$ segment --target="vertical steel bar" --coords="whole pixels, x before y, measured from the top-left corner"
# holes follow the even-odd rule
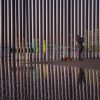
[[[97,85],[97,100],[100,100],[100,91],[99,88],[100,90],[99,85],[99,71],[96,71],[96,75]]]
[[[0,71],[1,76],[0,74],[1,78],[2,81],[1,82],[1,99],[3,99],[3,76],[2,67],[4,66],[1,65],[0,69],[1,73]],[[11,93],[11,95],[12,95],[12,94]]]
[[[17,37],[18,33],[17,22],[18,21],[17,18],[17,7],[18,9],[17,4],[17,0],[15,0],[15,38],[16,36],[15,41],[15,46],[16,44],[15,49],[16,49],[15,52],[16,50],[15,55],[16,64],[15,64],[17,72],[16,70],[16,84],[17,88],[16,86],[17,91],[16,89],[17,93],[16,92],[17,96],[16,96],[18,100],[19,100],[19,95],[18,91],[19,92],[18,88],[19,84],[18,86],[18,79],[19,81],[18,76],[19,76],[18,73],[18,65],[17,67],[18,62],[17,59],[18,61],[17,57],[18,57],[17,53],[18,55],[17,48],[18,50],[17,46],[18,48],[18,42],[17,44],[18,40],[17,38],[18,36]],[[9,69],[10,71],[9,66],[9,64],[8,67],[8,74],[10,73]],[[9,26],[9,20],[8,22],[8,28]],[[8,35],[9,33],[9,28],[8,30]],[[9,37],[8,36],[8,41],[9,41]],[[8,4],[9,4],[9,0],[8,0]],[[9,18],[9,13],[8,16]],[[7,8],[9,9],[9,7]],[[9,46],[9,42],[8,43]],[[8,10],[8,11],[9,11],[10,10]],[[8,56],[8,58],[9,58],[9,57]],[[9,78],[10,78],[10,77],[9,76]]]
[[[47,65],[47,86],[48,96],[48,100],[50,100],[50,78],[49,73],[50,75],[49,65]]]
[[[85,84],[83,82],[82,92],[83,96],[82,94],[83,100],[87,100],[85,98]]]
[[[29,46],[28,49],[31,49],[30,44],[31,44],[30,41],[30,33],[31,35],[30,26],[30,0],[28,0],[28,42]],[[32,50],[28,50],[29,52],[28,51],[29,55],[28,53],[29,57],[29,62],[30,60],[30,51]],[[37,34],[37,33],[36,32],[36,34]]]
[[[56,51],[57,49],[56,54],[56,60],[58,60],[58,53],[59,55],[58,51],[59,53],[58,49],[59,51],[58,47],[59,49],[58,44],[58,0],[56,0]]]
[[[47,72],[46,64],[43,64],[43,77],[44,81],[43,79],[44,85],[44,100],[46,100],[47,97],[46,92],[47,92],[46,88],[46,84]]]
[[[2,35],[1,36],[2,30],[1,32],[2,28],[1,24],[0,25],[0,61],[1,59],[1,37]],[[1,23],[2,17],[2,0],[0,0],[0,16],[1,14],[0,19],[0,23]],[[7,8],[7,15],[9,13]],[[6,3],[8,4],[8,2]],[[6,6],[8,7],[8,5]]]
[[[0,37],[1,35],[0,40],[1,52],[2,53],[2,41],[3,43],[2,38],[2,34],[3,36],[2,32],[3,30],[2,26],[3,22],[2,24],[3,21],[2,20],[4,15],[2,15],[3,10],[5,10],[3,8],[4,4],[3,6],[3,1],[0,0],[0,23],[1,21],[0,28]],[[3,99],[3,82],[2,80],[0,84],[1,92],[1,99]],[[0,79],[3,80],[3,74],[2,69],[3,67],[1,63],[0,72]],[[2,54],[0,55],[2,56]],[[1,59],[2,61],[2,58]]]
[[[36,64],[36,80],[37,78],[36,82],[37,86],[36,84],[37,90],[37,100],[41,100],[39,98],[39,66],[40,65]]]
[[[83,37],[83,2],[82,1],[84,0],[81,0],[81,37]]]
[[[63,67],[65,66],[60,66],[61,78],[61,96],[62,100],[64,100],[64,90],[63,81],[64,83],[63,76]]]
[[[52,70],[53,68],[51,67],[54,67],[50,65],[50,71],[51,83],[50,82],[51,86],[51,100],[54,100],[53,93],[53,74]]]
[[[26,0],[26,44],[27,48],[26,59],[27,63],[28,62],[29,58],[29,48],[28,35],[28,0]],[[29,64],[27,64],[27,65],[28,65]]]
[[[16,36],[15,41],[15,61],[17,58],[17,53],[16,55],[17,45],[17,1],[15,0],[15,38]],[[17,65],[17,60],[16,63],[15,65]]]
[[[28,0],[28,58],[29,56],[28,61],[30,61],[30,0]]]
[[[81,92],[82,81],[81,83],[79,78],[80,76],[80,71],[79,73],[80,69],[79,67],[78,69],[78,88],[79,96],[79,100],[83,99],[82,98],[82,90]]]
[[[23,0],[19,3],[21,3],[21,14],[22,12],[21,17],[21,24],[22,22],[21,28],[22,26],[21,35],[21,50],[22,56],[22,60],[24,60],[23,57],[24,59],[24,52],[23,54],[24,47],[23,43],[24,45],[24,40],[23,42],[24,38],[23,35],[24,37],[23,33],[24,35],[24,13],[23,9],[24,5],[24,1]],[[22,80],[21,85],[22,98],[22,100],[24,96],[22,95],[24,94],[23,91],[23,69],[21,75],[21,82]],[[24,64],[21,64],[21,68],[22,67],[24,67]],[[20,62],[22,63],[24,61]]]
[[[86,99],[88,100],[89,98],[89,89],[88,91],[89,84],[89,80],[88,76],[89,78],[88,72],[89,71],[85,69],[86,79]]]
[[[25,100],[26,97],[25,97],[26,96],[26,61],[23,61],[24,64],[23,65],[24,68],[22,69],[23,70],[23,76],[22,76],[23,77],[22,79],[23,79],[23,100]],[[19,82],[18,82],[19,85]],[[18,76],[20,76],[18,75]],[[19,67],[19,66],[18,66]],[[18,77],[19,78],[19,77]]]
[[[20,31],[20,60],[22,60],[22,34],[23,30],[22,19],[22,15],[23,17],[22,12],[22,4],[21,6],[22,2],[21,4],[22,1],[20,1],[20,22],[21,26]],[[19,63],[21,64],[21,62]],[[22,65],[20,65],[20,66],[21,66]]]
[[[86,14],[86,0],[84,0],[84,42],[85,46],[84,44],[85,49],[84,52],[85,50],[84,54],[85,52],[84,57],[85,59],[86,57],[86,46],[87,48],[86,43],[86,34],[87,36],[86,31],[86,17],[87,19]]]
[[[73,50],[72,45],[72,35],[73,37],[72,28],[72,0],[70,0],[70,57],[73,57],[73,51],[72,48]]]
[[[91,25],[92,37],[92,59],[93,57],[93,35],[94,31],[93,33],[94,29],[93,30],[94,26],[94,22],[93,24],[94,20],[94,0],[92,0],[92,11],[91,9],[92,13],[92,14],[91,18],[92,17],[91,21]]]
[[[43,66],[43,72],[44,76],[43,74],[44,78],[44,96],[45,100],[47,99],[47,65],[45,63]]]
[[[66,38],[65,33],[65,0],[63,0],[63,49],[62,47],[63,53],[63,59],[65,56],[65,36]]]
[[[68,75],[67,78],[68,76],[68,92],[69,90],[68,94],[69,100],[71,100],[70,94],[71,96],[70,92],[71,94],[70,83],[70,76],[69,71],[69,67],[67,67],[67,71]]]
[[[64,88],[65,86],[64,90],[65,94],[64,97],[65,95],[65,100],[67,100],[67,77],[65,76],[67,76],[66,72],[67,74],[66,70],[66,66],[64,66]]]
[[[48,42],[48,32],[49,34],[48,27],[48,0],[46,0],[46,60],[48,60],[48,45],[49,47]]]
[[[22,17],[21,15],[22,19],[21,17],[22,21],[22,32],[21,30],[22,34],[21,33],[22,37],[21,35],[22,38],[21,41],[22,39],[21,45],[22,43],[21,47],[22,45],[21,49],[22,47],[22,61],[23,59],[23,54],[24,56],[23,52],[24,46],[23,47],[24,42],[23,39],[24,40],[23,36],[24,32],[24,28],[23,25],[24,27],[23,22],[23,16],[24,18],[23,8],[24,4],[23,6],[23,0],[21,2],[22,6],[21,4],[21,9]]]
[[[55,60],[55,0],[53,0],[53,60]]]
[[[6,20],[5,16],[6,18],[5,13],[6,13],[5,8],[5,0],[4,1],[4,52],[3,50],[4,54],[4,61],[5,59],[5,32],[6,28],[5,30],[5,23],[6,25],[5,20]]]
[[[57,100],[57,85],[56,72],[56,66],[53,66],[54,79],[54,88],[55,100]]]
[[[4,73],[4,85],[5,85],[5,94],[3,94],[5,96],[5,98],[7,98],[7,84],[6,83],[7,83],[7,80],[6,77],[7,77],[7,72],[6,69],[7,69],[7,66],[6,66],[6,56],[7,56],[7,53],[6,54],[7,46],[6,46],[6,36],[8,36],[6,35],[7,33],[6,33],[7,31],[6,30],[8,30],[6,29],[7,27],[6,27],[6,23],[8,23],[6,22],[6,0],[4,0],[4,66],[1,66],[4,67],[4,72],[3,73]],[[4,66],[5,66],[5,67]]]
[[[43,99],[43,85],[42,82],[43,84],[42,72],[42,65],[40,65],[40,90],[41,100]]]
[[[86,80],[86,76],[84,76],[82,87],[82,94],[83,100],[86,100],[85,89],[86,85],[85,81],[86,83],[85,78]],[[84,68],[84,72],[85,74],[85,70]]]
[[[31,59],[30,59],[30,64],[29,64],[29,93],[30,93],[29,98],[31,100],[32,98],[33,91],[32,91],[32,70],[34,70],[32,69]],[[30,53],[30,56],[31,56],[31,53]],[[31,58],[31,57],[30,58]]]
[[[34,65],[33,78],[34,90],[34,100],[36,100],[37,99],[36,94],[36,64]],[[42,78],[41,77],[41,79],[42,79]]]
[[[91,70],[89,68],[89,81],[90,85],[89,83],[90,87],[89,85],[90,89],[90,100],[92,100],[92,83],[91,74]]]
[[[37,33],[38,35],[37,30],[37,11],[38,13],[37,8],[37,0],[35,0],[35,40],[36,44],[35,44],[36,46],[36,50],[35,54],[36,52],[36,57],[35,58],[37,62]],[[43,31],[42,35],[44,33]],[[43,8],[44,10],[44,5]],[[43,14],[44,16],[44,11]],[[42,18],[42,20],[43,20],[43,19]],[[44,31],[44,28],[43,29]]]
[[[79,0],[77,0],[77,35],[79,35]]]
[[[16,46],[16,56],[17,64],[20,64],[18,63],[19,57],[19,37],[18,39],[19,33],[19,16],[18,18],[19,13],[18,15],[19,10],[17,9],[19,9],[18,6],[18,0],[16,2],[16,24],[17,30],[16,43],[17,43]],[[8,38],[10,39],[10,37]],[[10,41],[11,40],[9,40],[9,41]],[[10,45],[9,46],[10,48]],[[10,54],[9,55],[10,57]]]
[[[72,96],[73,100],[75,99],[75,92],[74,91],[75,87],[74,83],[75,85],[74,80],[74,70],[75,70],[72,66],[71,68],[71,72],[72,76],[71,74],[72,78]]]
[[[18,37],[19,36],[18,38],[19,42],[18,40],[19,48],[20,50],[20,26],[21,28],[20,21],[20,0],[18,0],[18,30],[19,28],[18,33],[19,33]],[[20,51],[19,53],[19,61],[20,59]]]
[[[44,47],[44,0],[42,0],[42,44]],[[44,52],[42,49],[43,53],[42,57],[43,57],[42,59],[44,60]]]
[[[29,68],[30,66],[29,72],[30,82],[29,86],[30,84],[30,100],[32,100],[33,96],[33,88],[32,90],[33,84],[32,79],[33,77],[32,76],[32,72],[33,68],[32,70],[32,64],[30,64]],[[24,65],[24,67],[25,67],[25,66]]]
[[[77,82],[78,84],[77,79],[77,69],[76,66],[74,72],[75,70],[75,94],[76,100],[78,100],[78,86]]]
[[[27,43],[27,8],[26,4],[27,4],[25,0],[25,22],[26,20],[25,25],[25,50],[26,48],[25,53],[25,61],[27,61],[27,46],[28,48]]]
[[[59,70],[59,66],[57,66],[57,84],[58,88],[57,86],[58,90],[57,92],[58,96],[57,94],[58,100],[60,100],[60,80],[59,73],[60,75]]]
[[[79,0],[77,0],[77,35],[79,35]],[[78,57],[78,50],[80,50],[78,49],[78,45],[77,45],[77,58],[80,58]],[[78,43],[77,44],[78,44]]]
[[[80,82],[79,84],[79,100],[83,99],[82,98],[81,86]]]
[[[96,89],[95,88],[96,86],[95,82],[96,83],[95,77],[96,79],[95,75],[96,75],[94,70],[92,70],[93,76],[93,100],[97,100],[95,99],[96,95],[96,91],[95,93]]]
[[[41,0],[39,0],[39,61],[41,61],[41,48],[42,50],[41,45]]]
[[[21,26],[23,26],[22,30],[23,28],[22,32],[23,30],[22,35],[22,46],[23,50],[22,48],[23,56],[23,60],[25,60],[25,55],[26,57],[25,53],[26,54],[25,48],[26,50],[25,45],[25,22],[26,24],[25,19],[25,9],[26,5],[25,7],[25,2],[26,1],[22,0],[22,13],[23,11],[22,16],[22,21],[23,19],[22,23],[23,25]]]
[[[28,58],[28,53],[27,50],[28,52],[28,48],[27,35],[27,4],[25,0],[25,50],[26,48],[25,53],[25,64],[27,62]],[[25,65],[24,72],[25,70],[24,75],[25,73],[24,80],[25,80],[24,85],[25,83],[24,89],[25,93],[24,93],[26,96],[27,92],[27,82],[26,81],[27,77],[26,79],[27,75],[26,69],[28,65],[29,64]],[[25,96],[24,97],[25,99]]]
[[[90,0],[88,0],[88,58],[90,58]]]
[[[62,15],[62,11],[61,13],[62,9],[61,7],[62,3],[62,0],[60,0],[60,60],[62,57],[62,51],[61,53],[62,47],[62,27],[61,29],[62,25],[62,21],[61,23]]]
[[[7,17],[8,19],[7,19],[7,32],[8,32],[7,37],[8,38],[8,42],[7,43],[8,43],[7,45],[8,45],[8,49],[10,46],[9,44],[10,44],[9,42],[11,42],[9,40],[10,39],[10,33],[9,33],[9,23],[11,22],[9,21],[9,16],[10,14],[9,14],[10,9],[9,9],[9,1],[7,0]],[[8,84],[9,84],[9,100],[11,99],[11,84],[10,84],[11,77],[10,77],[10,65],[9,65],[9,60],[11,60],[9,59],[9,54],[8,54],[8,79],[9,81],[8,81]],[[8,50],[8,52],[11,52]],[[2,46],[0,45],[0,47]],[[1,51],[0,52],[1,53]],[[0,3],[1,4],[1,3]],[[0,25],[1,25],[1,24]],[[1,30],[1,29],[0,29]],[[1,36],[0,37],[1,37]],[[1,49],[0,50],[1,50]]]
[[[11,47],[13,50],[13,41],[14,43],[13,38],[13,27],[14,29],[13,24],[13,0],[11,0]],[[12,95],[14,100],[14,81],[13,83],[14,79],[14,74],[13,76],[14,73],[12,71],[12,84],[13,94]],[[12,59],[10,60],[13,60],[13,51],[11,57]],[[11,65],[11,67],[12,67],[12,66]]]
[[[23,18],[22,19],[23,15],[22,12],[23,14],[22,9],[21,1],[19,1],[20,5],[19,3],[20,9],[20,25],[21,23],[20,27],[21,25],[20,32],[20,36],[19,34],[20,38],[20,43],[19,41],[20,49],[20,62],[19,60],[20,64],[20,69],[22,65],[22,60],[21,62],[22,58],[22,38],[23,26],[22,24],[23,20],[22,22]],[[22,70],[20,70],[19,74],[20,72],[20,99],[22,100],[23,99],[22,86],[23,82],[22,84]]]
[[[28,0],[26,0],[26,44],[27,48],[26,59],[27,63],[29,60],[29,37],[28,39],[29,35],[29,26],[28,28],[29,23],[27,22],[29,22],[28,17],[28,12],[29,14],[28,9]],[[26,93],[27,97],[25,98],[29,99],[29,89],[28,91],[29,87],[29,76],[28,75],[29,71],[29,67],[28,69],[29,65],[30,64],[27,64],[26,69]]]
[[[69,32],[68,29],[69,28],[68,25],[69,27],[68,22],[69,18],[68,14],[69,10],[68,7],[69,9],[69,3],[68,5],[69,1],[69,0],[66,1],[67,5],[66,3],[67,8],[65,9],[67,9],[66,12],[66,18],[67,16],[66,21],[66,28],[67,40],[67,47],[66,45],[67,51],[67,58],[69,54],[68,51],[69,46],[69,42],[68,39],[69,41],[68,32]]]
[[[27,99],[29,99],[29,75],[28,75],[29,74],[29,68],[28,67],[26,67],[26,90],[27,90],[26,95],[27,95]],[[21,75],[20,75],[20,79],[21,79]],[[22,80],[19,80],[22,81]],[[20,90],[20,91],[22,91]],[[21,73],[20,73],[21,74]],[[21,83],[20,83],[21,84]]]
[[[19,79],[20,77],[20,92],[19,90],[20,94],[20,99],[23,100],[22,91],[22,70],[20,70],[19,75],[20,73],[19,77],[20,75]],[[21,62],[20,61],[20,63],[21,63]],[[21,68],[21,67],[20,66],[20,68]]]
[[[32,62],[34,59],[34,52],[33,54],[34,50],[34,11],[33,13],[34,9],[33,4],[33,0],[31,0],[31,13],[32,17],[31,15],[32,28],[32,50],[33,48],[32,53]],[[39,5],[39,7],[40,7],[40,6]]]
[[[99,1],[99,20],[98,18],[99,22],[99,34],[98,32],[99,36],[99,59],[100,57],[100,0]]]
[[[97,0],[95,0],[95,31],[94,29],[95,35],[95,56],[97,59]]]
[[[50,54],[49,52],[50,56],[49,55],[51,61],[51,0],[49,0],[49,39],[50,43],[49,41],[50,48],[49,50]]]
[[[29,63],[30,61],[29,68],[29,95],[30,93],[29,98],[31,100],[32,98],[32,93],[33,95],[32,86],[32,63],[31,65],[32,61],[32,24],[31,20],[32,22],[31,15],[32,15],[31,12],[32,11],[31,6],[31,0],[29,0],[28,3],[29,17],[28,15],[29,23],[29,50],[30,48],[29,57]]]
[[[73,55],[75,59],[76,57],[76,4],[75,0],[74,1],[74,41],[73,39],[74,43],[74,55]]]
[[[13,41],[12,40],[12,15],[13,17],[12,12],[12,3],[11,2],[13,1],[10,1],[10,4],[11,8],[10,6],[11,14],[10,12],[11,16],[11,50],[13,48],[12,45]],[[12,51],[11,53],[11,61],[12,59]]]

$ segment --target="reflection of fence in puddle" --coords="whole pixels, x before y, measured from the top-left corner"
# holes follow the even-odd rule
[[[84,69],[82,75],[77,73],[79,73],[79,68],[75,67],[58,66],[54,65],[55,66],[47,65],[31,65],[28,67],[29,66],[24,63],[22,66],[19,67],[19,62],[17,62],[17,64],[16,68],[12,65],[14,65],[14,62],[5,62],[4,64],[3,62],[0,68],[0,100],[16,100],[14,99],[21,100],[62,100],[100,100],[100,92],[99,75],[99,71],[90,69],[88,70]],[[82,79],[85,75],[85,81]],[[11,67],[13,68],[11,71]],[[81,78],[78,77],[80,76]],[[21,61],[20,64],[21,65]]]

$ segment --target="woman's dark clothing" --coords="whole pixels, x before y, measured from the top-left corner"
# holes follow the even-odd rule
[[[84,39],[85,38],[79,37],[78,41],[79,49],[79,60],[82,59],[81,55],[83,51],[84,47],[83,45]]]

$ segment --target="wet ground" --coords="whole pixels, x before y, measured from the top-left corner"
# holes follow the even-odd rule
[[[12,57],[14,56],[10,57],[5,57],[5,59],[1,59],[0,64],[0,100],[100,100],[100,87],[99,76],[100,72],[98,68],[93,67],[93,69],[91,68],[82,68],[82,72],[80,72],[80,67],[78,67],[76,66],[79,62],[75,60],[74,60],[71,62],[58,62],[60,61],[52,62],[42,62],[34,63],[31,58],[29,61],[26,56],[18,59],[15,59],[18,57]],[[90,65],[89,62],[86,60],[85,60],[81,62],[80,63],[87,62],[85,65]],[[92,60],[95,62],[96,62],[96,60]],[[93,63],[91,62],[90,62],[91,64]],[[76,64],[75,67],[74,64],[75,64]]]

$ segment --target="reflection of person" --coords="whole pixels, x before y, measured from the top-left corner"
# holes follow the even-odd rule
[[[78,77],[78,83],[81,84],[82,84],[83,81],[85,84],[85,73],[83,69],[81,68],[79,68]]]
[[[77,39],[76,39],[78,44],[79,50],[79,60],[82,60],[82,56],[81,58],[82,54],[84,48],[83,44],[84,40],[84,38],[79,36],[80,35],[77,35]]]

